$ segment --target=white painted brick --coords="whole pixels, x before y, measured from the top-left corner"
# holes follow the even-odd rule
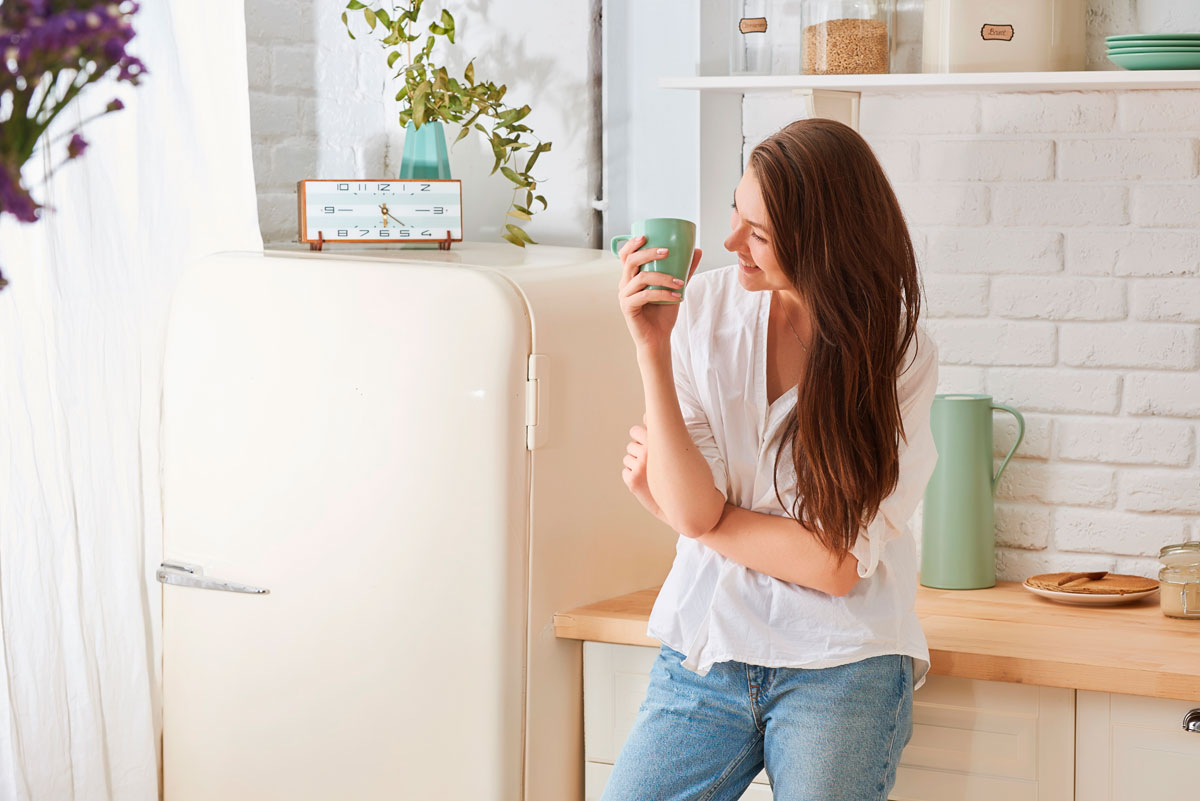
[[[1112,572],[1128,575],[1135,575],[1153,579],[1157,579],[1159,571],[1162,566],[1157,558],[1141,557],[1124,557],[1116,559],[1116,565]]]
[[[273,169],[271,175],[271,184],[282,188],[293,188],[297,181],[309,178],[326,177],[318,174],[318,149],[313,142],[297,140],[276,146],[273,152]]]
[[[248,40],[247,45],[247,66],[249,89],[253,91],[267,91],[270,86],[270,50],[263,45]]]
[[[870,144],[873,151],[891,182],[904,182],[916,180],[917,146],[915,142],[908,140],[871,140]]]
[[[1157,321],[1200,322],[1200,282],[1192,278],[1182,279],[1144,280],[1132,282],[1132,304],[1134,316],[1141,320]]]
[[[1128,200],[1126,188],[1116,186],[1048,184],[1025,184],[1021,185],[1000,185],[992,187],[992,215],[994,222],[1000,225],[1023,226],[1081,226],[1125,224],[1128,220],[1127,208]]]
[[[987,391],[999,402],[1011,405],[1022,411],[1027,410],[1054,413],[1082,413],[1115,414],[1119,408],[1122,380],[1120,374],[1093,370],[1051,369],[989,369],[987,376]]]
[[[1188,518],[1133,514],[1063,507],[1055,511],[1055,524],[1054,543],[1056,548],[1073,551],[1156,557],[1162,545],[1184,541],[1188,527]]]
[[[1024,409],[1019,409],[1025,421],[1025,434],[1013,458],[1046,460],[1051,456],[1052,430],[1052,420],[1048,417],[1038,416],[1027,413]],[[993,455],[1001,459],[1006,456],[1016,439],[1018,428],[1016,420],[1012,415],[997,410],[993,415],[994,426],[993,443]],[[1003,399],[993,397],[996,402],[1011,405]]]
[[[921,179],[928,181],[1018,181],[1047,180],[1054,176],[1054,142],[1044,140],[944,140],[928,139],[921,142],[919,159]]]
[[[315,94],[317,84],[314,73],[314,47],[310,45],[291,46],[277,45],[271,50],[271,73],[273,85],[276,92],[286,91],[297,96]]]
[[[996,503],[994,511],[996,545],[1000,546],[1034,550],[1040,550],[1047,547],[1051,528],[1050,520],[1051,510],[1047,506],[1000,503]]]
[[[790,95],[782,95],[777,92],[750,92],[743,95],[742,112],[742,124],[745,138],[760,141],[790,123],[807,115],[807,106],[802,98]]]
[[[1123,420],[1092,420],[1058,419],[1055,428],[1056,452],[1058,459],[1113,464],[1130,464],[1184,466],[1191,464],[1195,451],[1192,427],[1187,423],[1175,421],[1136,422]]]
[[[1092,139],[1064,141],[1059,144],[1058,177],[1064,180],[1180,180],[1196,176],[1196,148],[1194,139],[1173,139],[1141,138],[1137,139]]]
[[[265,241],[270,243],[298,241],[297,207],[296,193],[265,193],[260,191],[258,198],[259,224]]]
[[[988,314],[988,279],[984,276],[970,276],[938,275],[926,280],[925,285],[928,304],[925,311],[930,317],[982,317]]]
[[[252,134],[253,138],[290,135],[299,130],[300,126],[298,99],[293,96],[284,96],[250,92],[250,111]]]
[[[1127,414],[1161,416],[1200,417],[1200,375],[1175,373],[1132,373],[1125,379],[1124,409]]]
[[[303,41],[312,38],[313,22],[313,7],[317,3],[297,3],[290,0],[251,0],[245,3],[245,23],[247,40],[263,43],[283,41]],[[340,11],[326,23],[341,26]]]
[[[1021,581],[1032,575],[1068,571],[1115,571],[1117,560],[1114,556],[1067,553],[1058,553],[1047,551],[1030,551],[997,547],[996,553],[996,574],[998,580],[1011,581]]]
[[[907,94],[877,93],[861,97],[860,106],[860,129],[864,135],[879,133],[894,135],[905,133],[953,133],[966,134],[979,132],[979,96],[972,93],[959,94],[949,93]]]
[[[1152,226],[1194,228],[1200,221],[1200,186],[1168,184],[1138,186],[1134,188],[1132,200],[1132,214],[1135,225]]]
[[[1121,130],[1139,132],[1162,131],[1194,132],[1200,129],[1200,106],[1195,101],[1194,90],[1137,91],[1117,93],[1118,123]]]
[[[1049,464],[1014,459],[1008,466],[997,484],[996,498],[1017,502],[1093,506],[1111,506],[1116,498],[1114,470],[1092,466]]]
[[[1072,232],[1067,235],[1066,264],[1070,272],[1090,275],[1151,276],[1194,275],[1200,273],[1200,235],[1188,232],[1164,231],[1113,231],[1092,230]]]
[[[1049,323],[958,320],[930,320],[928,329],[938,345],[941,361],[950,364],[996,365],[1050,365],[1056,362],[1056,337],[1055,326]]]
[[[1091,132],[1107,130],[1112,127],[1116,105],[1113,93],[1089,92],[1066,92],[1062,93],[1009,93],[984,95],[982,99],[982,130],[989,133]]]
[[[1102,325],[1063,325],[1060,333],[1062,361],[1071,366],[1189,369],[1197,366],[1197,331],[1193,326],[1123,323]]]
[[[962,393],[985,394],[986,376],[985,371],[978,367],[939,364],[937,393]]]
[[[989,215],[988,188],[980,185],[950,184],[896,183],[894,188],[906,219],[912,225],[981,225],[988,222]]]
[[[1126,318],[1125,287],[1122,281],[1066,278],[1020,277],[1005,276],[993,279],[991,290],[991,310],[997,316],[1021,319],[1080,320],[1113,320]]]
[[[1121,508],[1132,511],[1167,513],[1200,513],[1200,472],[1162,469],[1158,470],[1124,470],[1120,476],[1121,494]]]
[[[932,272],[951,273],[1006,273],[1035,274],[1053,273],[1061,270],[1063,263],[1063,238],[1061,234],[1040,230],[1022,230],[951,228],[934,230],[927,233],[926,267]]]

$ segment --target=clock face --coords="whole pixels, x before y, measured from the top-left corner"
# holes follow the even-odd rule
[[[312,179],[298,182],[300,243],[322,240],[329,242],[445,242],[448,236],[453,241],[462,241],[461,180],[336,180]]]

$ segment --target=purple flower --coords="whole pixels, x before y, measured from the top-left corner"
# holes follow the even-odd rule
[[[121,110],[125,107],[122,101],[118,98],[110,102],[106,107],[106,112],[113,112]]]
[[[38,220],[37,208],[41,208],[20,184],[20,169],[11,167],[0,160],[0,213],[11,213],[21,222],[32,223]]]
[[[73,159],[83,154],[88,146],[88,142],[78,133],[75,133],[68,144],[68,159]]]

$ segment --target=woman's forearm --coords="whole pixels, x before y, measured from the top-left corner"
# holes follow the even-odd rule
[[[840,596],[849,592],[859,580],[857,559],[849,554],[840,566],[831,552],[806,528],[792,518],[752,512],[731,504],[724,504],[722,514],[717,524],[709,531],[699,536],[697,540],[739,564],[781,580]]]
[[[651,494],[674,529],[685,536],[694,537],[711,529],[719,519],[725,498],[716,488],[708,463],[693,441],[685,425],[676,393],[669,346],[653,352],[639,350],[638,359],[645,394],[647,441],[646,475]]]

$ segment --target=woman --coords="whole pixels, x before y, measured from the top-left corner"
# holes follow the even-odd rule
[[[937,460],[927,419],[937,383],[937,351],[918,323],[920,291],[912,245],[898,202],[875,156],[857,133],[834,120],[812,119],[794,122],[757,146],[735,191],[727,248],[739,263],[694,276],[680,305],[648,304],[673,297],[670,291],[644,289],[672,281],[650,263],[664,253],[639,250],[645,239],[630,240],[622,251],[621,306],[636,347],[646,398],[645,427],[633,426],[622,477],[644,507],[680,533],[675,562],[655,602],[647,633],[662,643],[645,700],[606,787],[602,801],[735,800],[765,766],[776,799],[885,799],[895,781],[897,760],[911,736],[912,692],[923,683],[929,664],[927,645],[913,609],[917,579],[915,544],[907,525]]]

